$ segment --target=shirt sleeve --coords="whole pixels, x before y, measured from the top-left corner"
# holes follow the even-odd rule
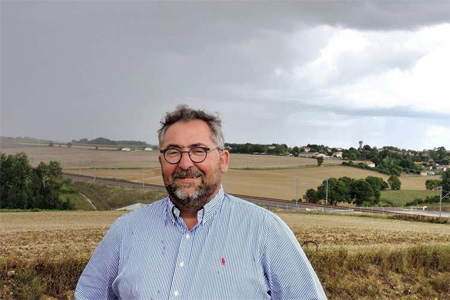
[[[121,240],[119,219],[112,225],[100,243],[86,266],[79,279],[74,295],[76,300],[89,300],[93,299],[104,300],[109,300],[118,299],[113,290],[112,285],[113,282],[117,276],[120,256],[120,246]]]
[[[319,280],[316,274],[293,233],[283,220],[282,221],[278,216],[274,215],[269,218],[267,230],[261,257],[270,290],[271,299],[294,299],[311,300],[315,299],[320,300],[327,299]]]

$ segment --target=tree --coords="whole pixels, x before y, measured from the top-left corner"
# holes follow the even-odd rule
[[[375,198],[374,197],[374,193],[369,183],[363,179],[359,179],[354,181],[351,185],[351,189],[350,194],[351,198],[356,205],[360,206],[364,203],[374,203]]]
[[[325,159],[321,156],[317,157],[317,163],[319,167],[323,164],[324,160]]]
[[[377,204],[379,201],[381,194],[381,192],[379,192],[385,188],[384,181],[381,177],[368,176],[365,180],[365,181],[369,183],[374,193],[375,200],[375,204]]]
[[[25,153],[20,153],[6,156],[3,152],[1,155],[1,163],[0,167],[1,171],[0,198],[0,208],[15,208],[24,209],[29,208],[28,205],[30,194],[28,183],[30,179],[30,174],[32,169],[29,163],[28,158]]]
[[[442,190],[446,192],[446,193],[450,192],[450,169],[448,169],[444,172],[443,171],[441,177],[442,183],[441,182]]]
[[[395,175],[391,175],[388,180],[388,182],[390,186],[391,190],[400,190],[401,188],[401,182],[399,178]]]
[[[308,189],[305,194],[304,199],[307,201],[305,202],[313,203],[317,203],[319,199],[316,190],[312,189]]]
[[[430,180],[426,180],[425,185],[427,190],[434,190],[438,188],[441,184],[441,181],[439,180],[434,180],[428,179]]]
[[[356,154],[355,153],[351,153],[348,155],[348,159],[351,160],[356,160],[357,158]]]
[[[64,205],[59,199],[60,190],[63,184],[62,170],[58,162],[52,160],[48,165],[41,162],[37,168],[33,169],[30,165],[27,156],[23,153],[11,155],[0,154],[0,170],[1,174],[0,187],[0,208],[30,209],[34,208],[45,209],[50,209],[73,208],[73,204],[68,202]]]
[[[349,194],[349,190],[347,186],[344,182],[333,177],[328,179],[328,204],[335,205],[339,202],[350,202]],[[326,199],[327,180],[324,180],[321,186],[318,187],[318,199]]]

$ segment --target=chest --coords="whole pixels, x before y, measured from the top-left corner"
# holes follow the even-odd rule
[[[260,262],[259,255],[259,242],[255,233],[244,230],[227,230],[223,227],[217,228],[212,223],[208,226],[198,226],[195,231],[187,232],[173,226],[150,231],[140,231],[132,236],[123,247],[119,273],[113,284],[116,293],[122,299],[254,299],[263,299],[268,298],[266,281],[263,267]]]

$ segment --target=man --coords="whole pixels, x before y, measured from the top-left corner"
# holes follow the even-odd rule
[[[271,212],[253,204],[224,193],[221,185],[222,175],[228,171],[229,153],[225,148],[220,119],[216,116],[184,106],[178,106],[174,112],[167,114],[158,133],[161,151],[159,158],[163,178],[169,197],[123,216],[113,224],[100,244],[80,277],[75,294],[75,299],[294,299],[327,299],[316,275],[292,232],[282,220]]]

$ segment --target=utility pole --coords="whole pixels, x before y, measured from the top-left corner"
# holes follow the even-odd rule
[[[145,186],[144,179],[144,166],[142,169],[142,186],[144,187]]]
[[[326,205],[328,205],[328,179],[330,178],[327,178],[326,181]]]
[[[96,168],[95,164],[93,164],[94,172],[94,183],[96,180]]]
[[[441,218],[442,206],[442,186],[440,186],[439,189],[440,198],[439,213],[439,218]]]
[[[298,206],[298,177],[295,177],[296,189],[295,199],[296,201],[296,206]]]

